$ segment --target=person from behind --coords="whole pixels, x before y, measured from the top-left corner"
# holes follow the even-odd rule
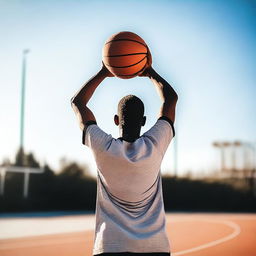
[[[176,105],[178,97],[172,86],[159,75],[152,67],[151,62],[140,76],[149,78],[153,83],[158,93],[162,103],[158,119],[151,129],[140,136],[142,126],[147,122],[144,113],[144,104],[139,98],[133,95],[127,95],[119,101],[117,113],[114,117],[114,122],[119,128],[120,138],[114,138],[109,134],[105,133],[97,124],[94,114],[88,107],[88,103],[96,89],[105,78],[113,76],[104,65],[99,72],[80,89],[70,101],[78,119],[83,134],[81,142],[92,150],[97,166],[97,189],[96,212],[96,222],[93,255],[117,256],[122,255],[170,255],[170,247],[166,229],[166,223],[160,170],[163,157],[171,141],[175,134],[174,127]]]

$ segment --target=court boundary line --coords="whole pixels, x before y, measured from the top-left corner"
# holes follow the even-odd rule
[[[196,219],[186,219],[182,220],[182,219],[174,221],[174,222],[178,221],[177,222],[195,221],[201,221],[211,223],[220,223],[230,227],[233,229],[233,232],[230,234],[226,236],[201,245],[177,252],[173,252],[172,255],[175,256],[183,255],[185,254],[194,252],[212,247],[220,244],[230,240],[234,238],[240,234],[241,233],[241,229],[239,225],[232,221],[226,220],[218,220],[202,219],[198,219],[194,218]]]

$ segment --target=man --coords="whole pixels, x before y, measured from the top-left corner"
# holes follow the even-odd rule
[[[172,87],[152,68],[150,63],[141,76],[149,77],[157,89],[162,102],[159,118],[154,126],[140,137],[140,131],[146,120],[143,102],[134,95],[129,95],[121,99],[118,105],[118,114],[114,118],[115,124],[119,126],[120,138],[116,139],[102,131],[97,125],[95,117],[87,105],[95,90],[105,78],[113,76],[104,65],[101,70],[78,91],[71,101],[74,110],[78,118],[80,127],[83,132],[83,144],[87,145],[93,152],[97,166],[97,191],[96,214],[96,225],[93,255],[153,255],[157,256],[164,255],[170,255],[170,249],[165,227],[165,214],[163,202],[160,168],[163,157],[174,134],[173,124],[175,119],[175,110],[178,97]]]

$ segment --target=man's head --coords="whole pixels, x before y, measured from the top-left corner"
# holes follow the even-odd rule
[[[137,97],[133,95],[127,95],[120,100],[118,106],[118,115],[115,115],[115,124],[120,126],[119,127],[122,129],[133,132],[139,129],[145,124],[146,118],[144,115],[144,105],[142,101]]]

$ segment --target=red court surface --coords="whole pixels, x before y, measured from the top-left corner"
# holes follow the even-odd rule
[[[183,255],[196,256],[252,256],[256,255],[256,214],[180,214],[167,214],[167,227],[173,256]],[[94,232],[90,227],[89,230],[55,234],[49,234],[9,238],[0,240],[0,256],[51,256],[55,255],[68,256],[87,256],[92,255],[93,238]],[[61,217],[54,219],[68,220],[82,217],[77,216]],[[83,216],[84,219],[89,217]]]

